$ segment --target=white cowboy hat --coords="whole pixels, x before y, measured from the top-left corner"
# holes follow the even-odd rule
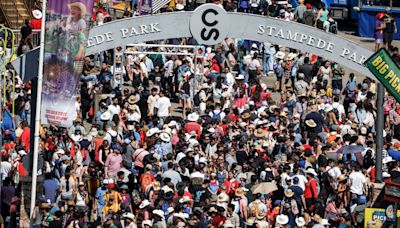
[[[333,110],[333,106],[329,104],[327,104],[324,109],[325,112],[328,113]]]
[[[285,55],[285,53],[281,51],[278,51],[275,56],[276,58],[280,59],[284,59]]]
[[[317,125],[314,120],[310,119],[308,120],[305,121],[305,122],[307,126],[313,128],[317,126]]]
[[[289,53],[287,57],[287,60],[292,60],[298,55],[294,53],[293,53]]]
[[[172,127],[177,126],[177,122],[173,120],[168,123],[168,127]]]
[[[152,221],[150,220],[144,220],[142,223],[142,227],[145,227],[143,226],[147,225],[151,227],[152,227]]]
[[[199,117],[199,115],[198,114],[194,112],[195,113],[190,113],[187,118],[188,120],[194,122],[198,121]]]
[[[152,212],[153,214],[158,216],[162,218],[164,220],[165,219],[164,214],[165,213],[161,210],[160,210],[156,209],[158,210],[153,210]]]
[[[329,226],[330,224],[327,219],[321,219],[320,224],[325,226]]]
[[[257,44],[255,43],[253,43],[251,47],[252,48],[258,48]]]
[[[394,161],[391,156],[388,156],[386,157],[382,160],[383,164],[386,164],[390,162]]]
[[[223,223],[223,227],[235,227],[235,226],[230,220],[226,220],[224,224]]]
[[[142,209],[150,205],[150,202],[146,199],[144,200],[143,200],[139,206],[140,209]]]
[[[296,225],[299,227],[305,226],[306,222],[305,224],[305,220],[304,217],[299,217],[295,219]]]
[[[131,213],[127,212],[122,215],[123,218],[127,218],[133,221],[135,220],[135,216]]]
[[[80,9],[82,17],[83,16],[87,15],[86,14],[86,7],[83,3],[79,2],[76,2],[68,4],[68,8],[71,9],[72,7],[76,7]]]
[[[281,225],[286,225],[289,221],[289,219],[287,215],[286,215],[281,214],[276,217],[276,222]]]
[[[146,135],[147,137],[151,137],[152,136],[160,131],[157,127],[153,128],[152,128],[147,131]]]
[[[173,212],[174,212],[174,208],[173,207],[169,207],[167,210],[167,213],[170,214]]]
[[[134,130],[134,125],[129,125],[128,124],[127,129],[130,131]]]
[[[307,174],[311,174],[315,176],[317,176],[318,175],[314,169],[312,168],[310,168],[305,171]]]
[[[41,11],[36,9],[37,10],[33,10],[32,13],[33,17],[36,19],[41,19],[42,17],[42,12]]]
[[[103,121],[107,121],[111,119],[111,112],[108,111],[104,112],[102,115],[101,113],[100,119]]]
[[[165,132],[162,132],[159,136],[162,141],[166,142],[170,142],[171,138],[169,134]]]
[[[23,156],[27,154],[24,150],[19,150],[18,153],[20,156]]]
[[[184,9],[184,5],[178,3],[178,5],[177,3],[175,8],[177,9],[175,10],[183,10]]]
[[[189,196],[183,196],[183,197],[179,199],[179,203],[183,204],[182,203],[190,202],[191,200]]]
[[[240,74],[236,76],[235,79],[238,80],[244,80],[244,75]]]

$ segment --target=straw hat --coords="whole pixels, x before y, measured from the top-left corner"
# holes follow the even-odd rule
[[[79,2],[76,2],[68,4],[68,8],[71,10],[72,7],[76,7],[80,9],[81,12],[79,13],[83,16],[86,15],[86,7],[83,3]]]
[[[275,105],[272,105],[269,107],[269,111],[270,113],[274,113],[277,108],[279,108],[279,107]]]
[[[189,196],[183,196],[183,197],[179,199],[179,203],[183,204],[184,203],[191,202],[191,200]]]
[[[260,212],[256,214],[256,218],[260,220],[265,218],[266,214],[264,212]]]
[[[150,220],[144,220],[142,223],[142,227],[144,227],[146,225],[152,227],[152,221]]]
[[[224,203],[229,201],[229,197],[226,193],[222,193],[218,195],[218,203]]]
[[[128,103],[132,105],[133,104],[137,103],[138,100],[136,96],[132,95],[130,96],[129,96],[128,100],[127,98]]]
[[[284,191],[285,196],[289,198],[292,197],[293,197],[294,193],[291,189],[288,189]]]
[[[244,195],[245,193],[244,189],[243,188],[239,188],[235,190],[235,195],[240,197]]]
[[[33,10],[32,13],[33,17],[36,19],[41,19],[42,17],[42,12],[41,11],[36,9],[37,10]]]
[[[261,129],[257,129],[255,133],[253,134],[257,137],[260,138],[264,136],[264,131]]]
[[[247,219],[245,223],[245,225],[249,226],[253,226],[255,222],[255,218],[253,217],[251,217]]]
[[[338,178],[339,183],[341,181],[347,180],[345,179],[349,178],[344,174],[341,174]]]
[[[305,122],[308,127],[315,128],[317,125],[313,119],[308,119],[310,120],[306,120]]]
[[[321,217],[317,214],[316,214],[312,217],[312,221],[313,219],[314,221],[319,223],[321,221]]]

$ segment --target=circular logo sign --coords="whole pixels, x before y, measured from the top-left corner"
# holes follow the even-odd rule
[[[214,45],[219,43],[225,39],[229,31],[229,20],[227,12],[222,8],[214,4],[205,4],[195,9],[193,13],[190,20],[190,30],[192,35],[196,40],[199,44],[206,45]]]

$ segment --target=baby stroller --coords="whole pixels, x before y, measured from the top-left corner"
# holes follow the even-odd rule
[[[337,22],[332,18],[330,18],[328,19],[329,23],[329,32],[334,33],[332,34],[337,34],[338,28]]]

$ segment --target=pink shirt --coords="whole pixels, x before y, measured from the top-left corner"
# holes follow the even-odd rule
[[[122,157],[120,154],[112,153],[108,155],[106,160],[105,165],[106,166],[108,167],[108,175],[111,176],[116,176],[118,171],[120,170],[122,161]]]

